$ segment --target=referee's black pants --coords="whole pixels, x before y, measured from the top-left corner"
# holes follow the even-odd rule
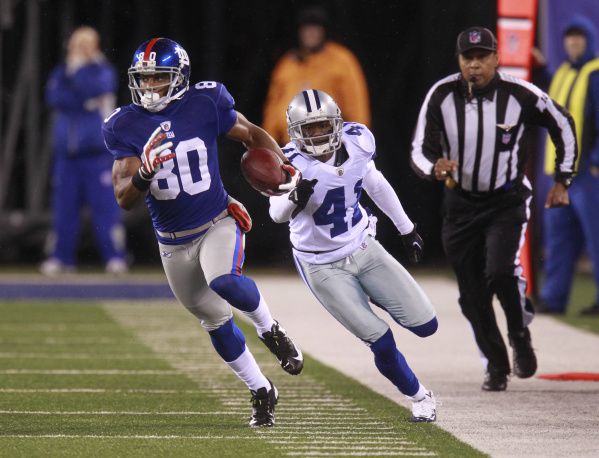
[[[492,297],[496,294],[506,315],[509,334],[520,333],[531,321],[534,313],[530,304],[525,297],[526,283],[522,276],[519,256],[529,212],[530,190],[520,183],[513,189],[484,196],[476,195],[459,190],[446,189],[444,205],[444,216],[442,232],[443,246],[457,278],[460,296],[459,301],[462,312],[471,324],[479,348],[488,361],[488,370],[498,373],[510,374],[510,367],[507,348],[498,328],[492,305]]]

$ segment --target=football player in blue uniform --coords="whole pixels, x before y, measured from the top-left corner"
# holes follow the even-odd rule
[[[251,123],[235,109],[233,99],[223,84],[211,81],[203,81],[189,87],[190,63],[187,52],[177,43],[167,38],[154,38],[143,43],[135,53],[128,74],[133,103],[116,109],[105,121],[103,128],[105,142],[114,157],[113,183],[116,199],[122,208],[129,209],[144,196],[152,219],[164,268],[170,287],[177,298],[200,322],[209,333],[216,351],[251,391],[253,411],[249,426],[272,426],[278,396],[276,388],[263,374],[245,343],[245,337],[235,324],[229,304],[240,310],[252,320],[261,339],[275,355],[286,372],[299,375],[303,367],[302,354],[271,314],[254,281],[242,274],[244,255],[244,233],[251,229],[251,220],[242,204],[228,196],[219,173],[217,138],[222,135],[242,143],[249,148],[268,148],[283,156],[275,141],[262,129]],[[291,190],[300,176],[288,162],[282,166],[289,175],[289,182],[280,186],[282,190]]]
[[[275,222],[288,222],[294,259],[299,273],[314,295],[333,317],[371,348],[377,369],[412,401],[412,422],[431,422],[436,420],[436,402],[433,393],[421,384],[398,349],[388,324],[371,310],[370,301],[389,313],[396,322],[420,337],[427,337],[437,330],[437,321],[434,308],[421,288],[411,276],[374,238],[376,217],[369,216],[359,201],[363,189],[396,226],[413,262],[418,262],[422,251],[422,240],[404,210],[394,190],[374,164],[376,152],[374,137],[367,127],[359,123],[344,122],[336,102],[324,91],[306,89],[293,98],[287,110],[288,131],[291,141],[283,150],[291,162],[301,173],[301,179],[296,188],[284,195],[270,197],[270,214]]]

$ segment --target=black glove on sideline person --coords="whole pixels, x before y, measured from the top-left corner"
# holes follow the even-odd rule
[[[301,179],[295,188],[291,192],[288,199],[298,206],[294,211],[294,215],[295,214],[304,209],[310,197],[314,191],[314,187],[318,181],[317,179],[307,180]]]
[[[423,252],[423,241],[416,229],[416,225],[414,225],[414,229],[409,233],[404,235],[400,235],[403,244],[407,254],[410,262],[414,264],[419,263],[422,258]]]

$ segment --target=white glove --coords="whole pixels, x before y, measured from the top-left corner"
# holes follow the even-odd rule
[[[161,144],[162,141],[166,138],[166,134],[163,132],[161,127],[157,127],[148,140],[144,147],[142,157],[142,164],[140,168],[140,174],[144,179],[149,180],[156,174],[157,169],[160,164],[175,157],[176,155],[173,151],[165,155],[160,155],[166,150],[172,147],[172,142]]]
[[[297,185],[301,178],[301,173],[294,167],[288,162],[285,163],[280,166],[288,175],[289,179],[286,183],[279,185],[278,189],[279,191],[288,192],[294,189]]]

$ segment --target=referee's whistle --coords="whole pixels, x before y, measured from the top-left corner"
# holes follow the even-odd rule
[[[453,178],[449,176],[449,177],[446,178],[444,182],[446,187],[449,189],[452,189],[456,187],[457,183]]]

